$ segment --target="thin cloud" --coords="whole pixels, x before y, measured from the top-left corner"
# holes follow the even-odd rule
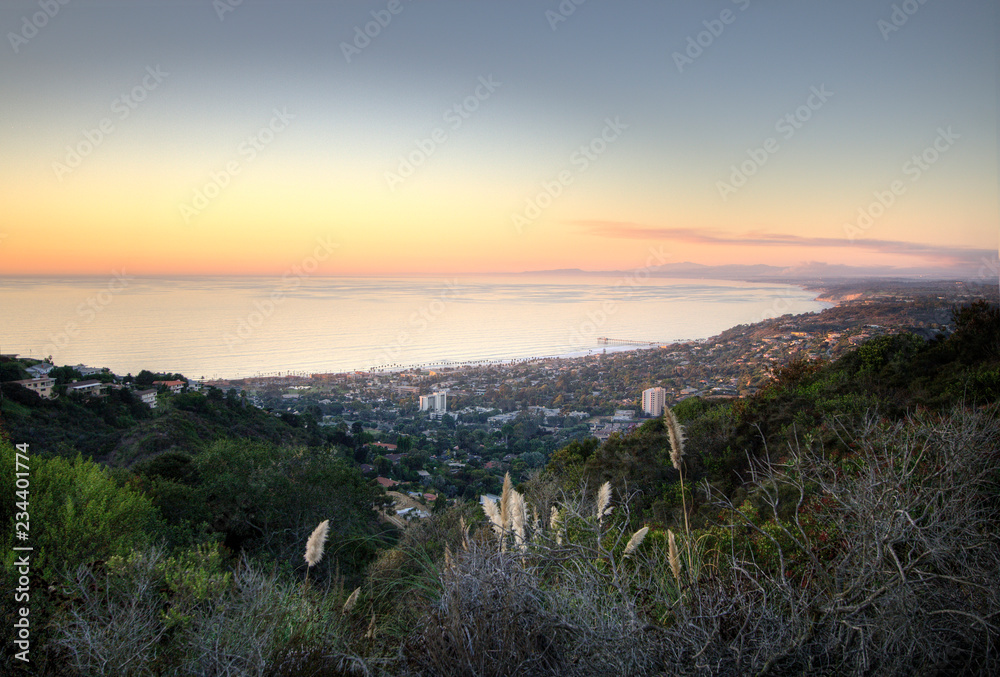
[[[587,220],[578,220],[571,223],[585,228],[591,235],[610,238],[668,240],[685,243],[754,246],[782,246],[832,248],[855,248],[887,254],[919,256],[934,260],[946,265],[965,265],[979,262],[984,257],[994,258],[996,251],[962,247],[951,247],[913,242],[860,238],[853,240],[842,238],[806,237],[788,234],[751,232],[740,234],[732,234],[712,229],[650,227],[630,222]]]

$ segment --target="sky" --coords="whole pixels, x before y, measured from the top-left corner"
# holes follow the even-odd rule
[[[808,262],[935,271],[996,270],[1000,217],[998,190],[998,7],[995,0],[714,0],[491,0],[391,0],[328,2],[229,0],[5,0],[0,12],[0,274],[251,275],[280,275],[305,263],[318,275],[434,274],[562,269],[621,270],[662,263],[801,265]]]

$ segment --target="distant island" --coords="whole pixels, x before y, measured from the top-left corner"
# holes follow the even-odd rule
[[[697,279],[712,279],[742,281],[774,282],[824,283],[832,281],[869,281],[874,284],[889,280],[903,283],[908,280],[938,281],[951,280],[975,281],[997,277],[998,264],[995,256],[989,257],[984,254],[979,268],[965,267],[933,269],[924,268],[900,268],[884,266],[866,266],[835,265],[814,262],[795,266],[777,266],[761,264],[747,265],[734,264],[726,265],[706,265],[689,262],[674,263],[652,266],[642,269],[651,276]],[[615,276],[636,272],[621,270],[587,271],[578,268],[529,271],[517,274],[526,275],[570,275]]]

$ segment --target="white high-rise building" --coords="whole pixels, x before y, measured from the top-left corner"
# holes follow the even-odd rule
[[[665,405],[666,391],[663,387],[654,387],[643,391],[642,396],[642,409],[644,413],[653,416],[661,416]]]
[[[419,397],[419,405],[420,411],[430,411],[437,414],[444,414],[447,410],[447,392],[441,391]]]

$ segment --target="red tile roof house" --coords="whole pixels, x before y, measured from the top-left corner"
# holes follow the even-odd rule
[[[389,451],[394,451],[397,449],[397,445],[389,443],[377,442],[371,444],[375,446],[383,448]]]
[[[391,479],[379,476],[375,480],[384,488],[389,489],[399,484],[399,482]]]
[[[154,381],[152,385],[157,386],[163,385],[170,389],[171,392],[175,394],[181,392],[181,389],[187,384],[183,381],[179,380],[173,380],[169,381]]]

